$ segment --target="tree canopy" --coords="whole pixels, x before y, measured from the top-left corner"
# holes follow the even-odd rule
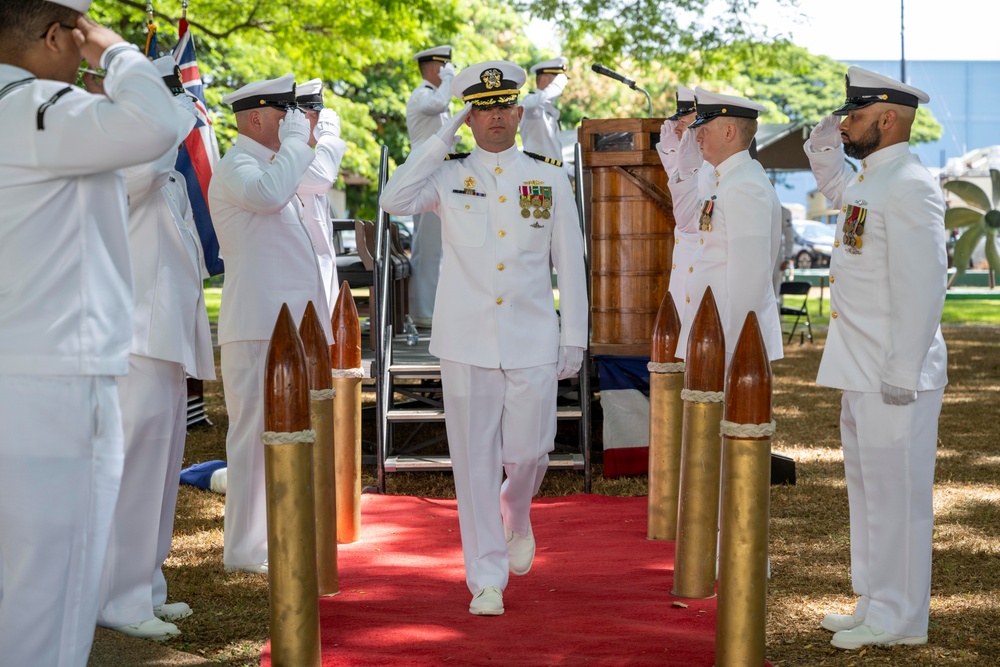
[[[348,207],[352,215],[370,217],[375,211],[375,187],[380,143],[388,146],[393,161],[402,161],[409,151],[405,122],[405,101],[421,79],[411,54],[433,45],[452,44],[457,68],[486,59],[503,58],[525,67],[558,54],[541,52],[525,35],[526,16],[555,20],[564,54],[571,59],[570,82],[561,100],[563,127],[575,127],[582,118],[646,116],[646,97],[589,70],[591,62],[602,62],[635,78],[651,95],[654,117],[671,114],[676,84],[699,85],[764,101],[770,109],[765,122],[816,121],[840,103],[846,66],[803,49],[748,22],[747,14],[758,0],[726,0],[721,4],[708,0],[518,0],[513,4],[491,0],[300,0],[186,0],[187,17],[197,44],[200,68],[223,152],[235,136],[234,118],[221,99],[224,94],[251,81],[294,73],[300,81],[320,76],[330,88],[327,103],[342,117],[342,133],[349,146],[341,169],[357,187],[348,188]],[[136,44],[144,44],[148,8],[143,0],[95,0],[89,14]],[[162,55],[175,45],[183,0],[152,0]],[[940,137],[940,126],[921,108],[913,138],[924,142]],[[467,128],[462,135],[466,148],[472,145]]]

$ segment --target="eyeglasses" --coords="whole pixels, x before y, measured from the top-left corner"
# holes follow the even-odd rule
[[[60,28],[71,31],[77,28],[76,26],[72,26],[59,22],[53,22],[58,24]],[[47,28],[45,32],[38,39],[44,39],[48,33],[49,29],[52,24],[50,24]]]
[[[263,105],[283,111],[287,112],[293,110],[299,109],[299,105],[295,102],[281,101],[265,101]]]
[[[322,104],[316,103],[299,103],[298,106],[299,109],[305,111],[321,111],[326,107]]]

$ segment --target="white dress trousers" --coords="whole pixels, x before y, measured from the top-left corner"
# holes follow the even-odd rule
[[[264,400],[263,391],[265,364],[269,341],[241,341],[223,344],[221,348],[221,369],[225,384],[225,398],[229,422],[227,437],[227,499],[224,523],[225,539],[224,563],[228,566],[239,567],[255,565],[267,560],[266,505],[264,467],[264,447],[260,438],[264,428]]]
[[[84,667],[88,660],[98,608],[98,588],[123,466],[122,428],[116,383],[113,377],[32,376],[0,374],[0,418],[4,431],[0,439],[0,627],[0,664],[15,666],[48,667]]]
[[[161,566],[169,551],[178,486],[179,473],[186,432],[186,385],[183,367],[179,363],[131,355],[128,376],[118,378],[125,447],[125,459],[120,496],[124,500],[116,505],[100,592],[101,606],[98,612],[98,625],[114,628],[154,618],[153,607],[164,602],[166,595],[165,582],[161,591],[163,599],[153,602],[153,580],[162,579]]]
[[[897,635],[922,636],[928,633],[933,522],[932,492],[936,453],[938,419],[942,403],[943,388],[918,392],[917,402],[902,406],[884,404],[880,393],[845,391],[842,398],[841,433],[850,510],[851,569],[854,592],[861,597],[855,613],[863,615],[866,623]]]
[[[430,319],[433,314],[443,252],[440,217],[433,211],[413,214],[414,232],[411,242],[411,275],[409,285],[409,313],[413,318]]]
[[[531,498],[537,493],[548,467],[548,454],[553,448],[556,426],[557,377],[555,364],[516,369],[490,369],[441,359],[441,368],[448,440],[455,483],[467,584],[472,593],[489,586],[507,587],[509,565],[503,522],[514,532],[528,534]],[[501,466],[507,477],[501,485]]]

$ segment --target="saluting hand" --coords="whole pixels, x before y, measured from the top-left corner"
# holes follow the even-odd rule
[[[73,38],[80,50],[82,56],[91,66],[96,67],[101,63],[101,59],[106,49],[115,44],[126,41],[113,31],[98,24],[85,16],[81,15],[77,18],[76,29],[72,31]]]
[[[834,149],[842,145],[842,140],[839,128],[841,121],[841,117],[830,114],[821,120],[812,130],[810,134],[810,143],[813,151],[818,152]]]
[[[442,67],[439,73],[439,77],[444,81],[446,79],[450,79],[454,77],[456,73],[456,69],[454,64],[449,61]]]
[[[687,179],[697,170],[701,168],[704,163],[704,159],[701,153],[700,146],[697,141],[697,130],[685,129],[682,137],[679,143],[677,168],[681,179]]]
[[[317,141],[321,140],[324,137],[330,137],[339,138],[341,133],[341,120],[338,114],[332,109],[324,108],[319,113],[318,119],[314,131],[314,135]]]
[[[663,154],[669,154],[678,150],[680,143],[676,130],[677,126],[677,121],[665,120],[661,127],[659,142],[656,149]]]
[[[472,103],[467,103],[460,111],[453,116],[440,128],[436,134],[441,139],[448,145],[453,146],[459,129],[471,111]]]
[[[278,136],[280,142],[283,146],[287,140],[298,139],[304,143],[308,143],[310,132],[310,125],[303,112],[298,109],[292,109],[287,111],[285,117],[279,121]]]

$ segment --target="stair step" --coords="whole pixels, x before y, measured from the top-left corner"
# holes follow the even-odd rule
[[[415,409],[399,408],[389,410],[386,414],[387,421],[397,423],[443,422],[445,418],[444,409],[424,408]],[[557,411],[557,419],[564,420],[581,419],[582,413],[580,406],[558,406]]]
[[[385,462],[385,471],[389,473],[393,472],[414,471],[428,472],[433,471],[451,471],[451,464],[450,457],[442,455],[443,456],[389,456]],[[584,462],[581,454],[560,454],[550,453],[549,469],[558,470],[584,470]]]

